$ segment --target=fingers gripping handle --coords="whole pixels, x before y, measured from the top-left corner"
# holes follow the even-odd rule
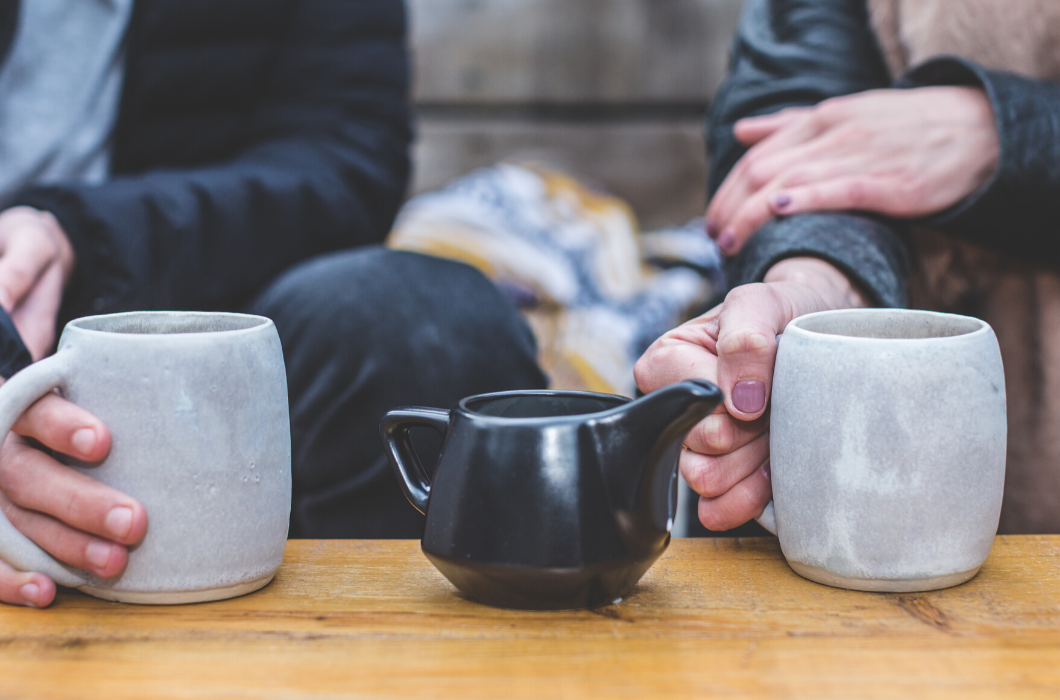
[[[409,429],[413,427],[429,427],[444,436],[448,428],[449,412],[441,409],[413,407],[396,409],[389,412],[384,416],[380,424],[380,434],[385,446],[388,458],[402,489],[412,505],[423,514],[426,510],[430,491],[430,481],[410,439]]]
[[[54,389],[63,385],[68,367],[68,351],[62,352],[31,365],[16,374],[0,387],[0,443],[6,437],[19,417],[36,401]],[[21,571],[44,573],[60,585],[72,587],[84,585],[87,581],[53,558],[14,527],[0,510],[0,558]]]

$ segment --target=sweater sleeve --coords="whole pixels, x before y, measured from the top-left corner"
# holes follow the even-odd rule
[[[408,77],[402,3],[392,0],[301,0],[262,89],[263,98],[246,122],[242,150],[228,160],[193,167],[156,169],[114,177],[99,185],[68,184],[34,187],[17,194],[12,202],[53,212],[70,239],[77,259],[75,276],[64,298],[63,317],[135,309],[169,308],[200,309],[232,308],[246,302],[280,272],[301,260],[333,250],[382,240],[403,197],[408,170],[409,122],[406,97]]]
[[[745,8],[732,48],[730,71],[712,107],[707,131],[710,160],[709,186],[714,192],[747,149],[733,136],[733,124],[741,118],[775,112],[786,107],[812,105],[830,97],[890,86],[890,80],[870,26],[864,0],[750,0]],[[841,269],[883,306],[904,306],[908,265],[905,250],[893,222],[857,214],[821,213],[773,219],[755,233],[737,256],[728,262],[728,278],[733,286],[762,280],[769,268],[786,257],[817,256]]]
[[[919,87],[933,85],[975,85],[983,88],[992,106],[999,139],[1000,152],[998,165],[992,177],[978,190],[952,207],[927,219],[928,223],[948,233],[1005,253],[1053,266],[1060,266],[1060,238],[1056,235],[1060,220],[1060,83],[1033,79],[1005,72],[990,70],[964,59],[943,57],[918,65],[898,81],[897,87]]]

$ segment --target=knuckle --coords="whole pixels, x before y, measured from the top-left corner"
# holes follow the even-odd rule
[[[724,494],[727,490],[721,482],[716,469],[712,469],[707,463],[688,470],[687,479],[690,487],[699,495],[706,498],[715,498]]]
[[[765,161],[760,160],[749,165],[747,169],[746,176],[749,184],[753,189],[757,190],[762,188],[772,180],[772,169]]]
[[[701,501],[698,512],[700,521],[705,528],[712,531],[721,531],[729,529],[729,523],[725,513],[721,512],[717,505],[709,501]]]
[[[713,452],[725,454],[732,451],[736,443],[736,437],[734,427],[723,416],[719,415],[710,417],[702,421],[696,426],[697,436],[700,442]]]
[[[726,355],[745,354],[760,357],[767,357],[775,352],[776,342],[775,335],[764,333],[760,331],[748,328],[741,328],[729,332],[719,339],[718,346],[719,355]]]
[[[868,197],[868,193],[865,184],[862,180],[853,180],[845,185],[843,195],[846,200],[852,208],[860,208],[866,204]]]

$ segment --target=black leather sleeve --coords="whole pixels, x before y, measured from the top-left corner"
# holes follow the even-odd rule
[[[711,191],[715,190],[746,150],[734,137],[733,125],[739,118],[770,113],[792,106],[812,105],[828,98],[891,85],[890,79],[868,20],[865,0],[748,0],[732,47],[730,73],[714,101],[708,123],[709,177]],[[738,256],[728,262],[728,278],[733,286],[761,280],[771,266],[783,258],[808,255],[825,259],[844,271],[882,306],[904,306],[908,266],[905,250],[893,222],[861,215],[821,213],[773,219],[755,233]]]
[[[305,259],[328,252],[383,240],[404,195],[409,167],[408,73],[404,9],[400,0],[303,0],[281,4],[292,9],[266,73],[233,80],[245,55],[243,36],[254,17],[234,24],[225,16],[199,30],[202,46],[147,46],[148,55],[139,62],[141,80],[156,93],[179,89],[184,98],[167,113],[149,115],[168,138],[182,135],[160,128],[183,118],[182,129],[201,132],[198,143],[222,138],[201,95],[206,85],[193,83],[188,71],[203,83],[202,65],[212,65],[213,91],[225,79],[227,92],[255,94],[252,110],[229,117],[238,121],[238,151],[212,161],[123,172],[98,185],[67,183],[34,187],[15,195],[13,202],[53,212],[70,238],[77,260],[74,279],[65,295],[62,317],[136,309],[199,309],[240,308],[282,271]],[[214,3],[186,3],[189,12],[178,11],[183,1],[138,5],[149,18],[156,7],[172,10],[157,22],[178,25]],[[152,135],[141,128],[139,147],[150,148]],[[216,3],[218,13],[232,3]]]
[[[1060,108],[1060,83],[1032,79],[1004,72],[989,70],[964,59],[948,57],[931,60],[913,69],[896,83],[900,87],[919,87],[933,85],[977,85],[984,89],[993,109],[1000,147],[999,163],[994,175],[979,190],[949,209],[929,218],[927,222],[949,233],[1011,255],[1052,266],[1060,266]]]

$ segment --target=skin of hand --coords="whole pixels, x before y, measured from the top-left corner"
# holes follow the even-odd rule
[[[899,218],[916,218],[940,212],[974,192],[990,178],[998,164],[999,144],[993,111],[982,89],[971,87],[927,87],[904,90],[893,89],[875,90],[826,100],[813,107],[786,109],[775,114],[739,120],[734,127],[736,139],[750,147],[715,193],[707,212],[707,231],[727,256],[739,252],[750,236],[773,216],[805,212],[854,210],[872,212]]]
[[[75,257],[72,247],[57,220],[49,213],[22,206],[0,211],[0,305],[10,314],[17,329],[35,361],[47,355],[54,347],[56,322],[65,286],[74,271]]]
[[[55,558],[108,579],[123,571],[128,559],[127,546],[139,542],[147,531],[147,513],[140,502],[64,465],[38,448],[37,444],[89,463],[102,460],[110,450],[111,436],[106,426],[96,417],[53,393],[41,399],[22,415],[0,447],[0,508],[13,525]],[[54,345],[56,320],[64,287],[74,270],[74,253],[66,236],[53,215],[27,207],[13,207],[0,213],[0,303],[10,315],[35,361],[49,353]],[[55,599],[55,583],[40,573],[20,572],[0,560],[0,602],[44,608]]]
[[[700,521],[710,530],[728,530],[760,514],[771,497],[768,408],[777,346],[776,339],[790,320],[813,311],[869,306],[867,297],[838,269],[818,258],[790,258],[773,265],[762,283],[743,285],[730,291],[723,303],[701,316],[675,328],[654,342],[634,366],[634,378],[642,391],[649,392],[666,385],[694,377],[717,383],[726,395],[725,403],[690,431],[680,458],[680,469],[687,483],[701,496],[698,511]]]
[[[98,418],[55,394],[49,394],[38,401],[22,415],[0,448],[0,509],[15,527],[57,559],[105,578],[113,577],[124,569],[128,557],[127,546],[139,542],[147,531],[147,512],[138,501],[62,464],[26,440],[31,439],[48,448],[90,463],[102,460],[110,450],[111,436],[107,428]],[[19,572],[0,560],[0,602],[45,608],[55,598],[55,584],[44,574]]]

